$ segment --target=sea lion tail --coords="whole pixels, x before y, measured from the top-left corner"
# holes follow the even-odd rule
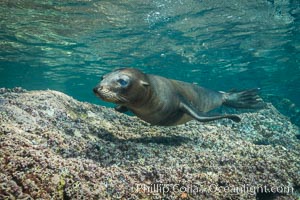
[[[267,105],[263,102],[263,101],[261,97],[258,96],[258,91],[259,93],[260,88],[254,88],[256,89],[252,89],[241,91],[221,92],[223,95],[223,105],[235,108],[258,109],[263,108]]]

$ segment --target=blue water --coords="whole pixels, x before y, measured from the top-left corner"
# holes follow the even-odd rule
[[[91,91],[101,76],[115,68],[129,66],[139,68],[148,73],[158,74],[171,78],[191,82],[195,82],[215,90],[228,90],[234,88],[242,89],[258,87],[262,88],[262,97],[278,105],[281,99],[297,110],[300,104],[300,2],[296,0],[259,0],[255,1],[241,0],[149,0],[139,1],[135,0],[113,1],[77,1],[1,0],[0,5],[0,87],[14,87],[19,86],[29,90],[46,89],[52,89],[61,91],[81,101],[85,101],[102,105],[108,105],[98,100]]]

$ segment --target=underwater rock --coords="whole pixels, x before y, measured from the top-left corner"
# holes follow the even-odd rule
[[[255,112],[239,114],[242,118],[242,123],[235,123],[225,119],[208,123],[201,123],[192,121],[184,125],[169,127],[163,127],[151,126],[137,118],[118,113],[113,109],[81,102],[57,91],[27,91],[20,89],[15,90],[0,89],[0,199],[152,199],[298,199],[300,184],[300,145],[297,135],[300,129],[289,122],[288,118],[280,114],[270,103],[266,109]]]
[[[270,95],[266,95],[264,99],[265,99],[270,102],[272,102],[276,109],[278,109],[282,114],[290,117],[290,121],[298,126],[300,126],[300,108],[294,103],[290,100],[286,98],[281,97],[276,95],[274,95],[268,94]]]

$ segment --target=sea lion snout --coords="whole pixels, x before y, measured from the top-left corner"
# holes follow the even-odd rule
[[[128,101],[127,97],[120,93],[121,92],[119,87],[115,86],[112,82],[110,82],[101,81],[100,84],[93,88],[93,91],[96,96],[105,101],[119,104],[128,102]],[[108,82],[109,83],[111,84],[109,86]]]
[[[100,89],[101,91],[102,87],[103,86],[97,86],[93,88],[93,92],[96,93],[98,93]]]
[[[108,95],[105,94],[109,93],[109,90],[104,88],[102,85],[97,85],[97,86],[93,88],[93,91],[95,95],[103,99],[103,98]]]
[[[106,89],[101,85],[97,85],[97,86],[93,88],[93,91],[96,96],[101,97],[104,92],[109,90],[107,89]]]

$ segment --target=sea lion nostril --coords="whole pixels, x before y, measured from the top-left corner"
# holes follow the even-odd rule
[[[93,92],[96,93],[98,92],[98,87],[94,87],[96,88],[93,88]]]
[[[96,93],[101,92],[99,91],[103,90],[103,86],[95,86],[97,87],[93,88],[93,92]]]

